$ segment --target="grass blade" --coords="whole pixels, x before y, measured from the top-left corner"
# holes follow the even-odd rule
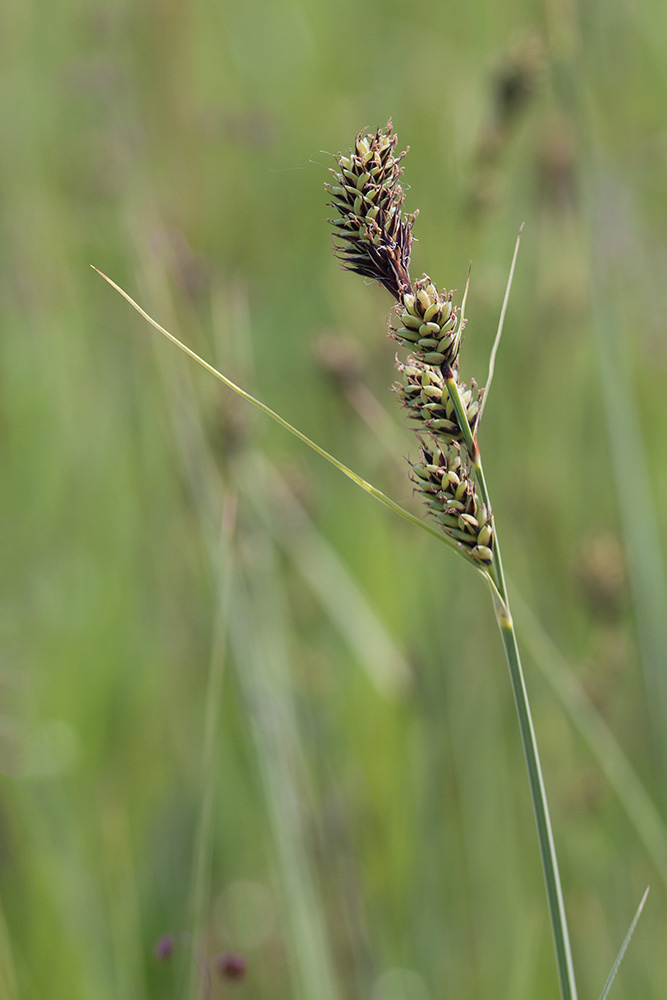
[[[411,513],[366,481],[321,447],[261,401],[237,385],[198,355],[158,323],[126,292],[110,278],[93,265],[90,266],[111,285],[146,321],[189,356],[229,388],[247,401],[251,403],[339,470],[359,487],[379,502],[406,520],[426,531],[440,542],[445,544],[454,551],[460,554],[460,548],[446,535]],[[485,571],[480,569],[481,574],[486,576]]]
[[[484,394],[481,401],[475,436],[476,437],[486,404],[495,369],[495,362],[502,335],[513,279],[524,223],[522,223],[518,233],[510,269],[504,298],[502,306],[497,330],[490,356],[489,367]]]
[[[634,932],[644,907],[649,891],[650,887],[647,887],[641,900],[632,922],[617,956],[599,1000],[606,1000],[607,997]]]

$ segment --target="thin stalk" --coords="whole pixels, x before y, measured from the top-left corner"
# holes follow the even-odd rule
[[[496,334],[490,355],[489,366],[485,389],[476,423],[475,434],[476,439],[495,372],[495,362],[501,339],[513,280],[524,223],[521,223],[516,241],[505,293]]]
[[[606,1000],[619,968],[633,935],[647,899],[650,888],[648,886],[644,893],[625,938],[622,944],[604,987],[599,1000]]]
[[[547,895],[562,1000],[577,1000],[577,992],[561,883],[545,787],[526,686],[513,622],[508,599],[498,539],[494,524],[493,564],[491,574],[494,584],[492,588],[493,602],[509,669],[528,774]],[[470,427],[454,374],[450,373],[446,380],[447,389],[474,466],[480,497],[491,512],[491,507],[479,450]]]
[[[558,865],[545,787],[515,631],[508,605],[494,594],[494,607],[509,668],[527,767],[531,794],[537,829],[558,970],[561,996],[565,1000],[578,1000],[566,917]]]

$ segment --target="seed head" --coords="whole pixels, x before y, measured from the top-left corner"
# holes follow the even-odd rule
[[[395,155],[397,139],[390,120],[386,126],[370,134],[359,133],[353,149],[346,155],[337,154],[337,168],[331,168],[335,183],[326,185],[333,200],[328,204],[337,214],[330,222],[333,226],[336,252],[344,267],[379,282],[399,301],[404,291],[410,291],[409,263],[412,240],[412,226],[416,215],[405,216],[401,213],[404,193],[398,179],[402,170],[399,165],[407,150]]]
[[[338,154],[333,184],[327,184],[336,216],[331,222],[334,227],[334,247],[344,267],[381,283],[396,299],[394,322],[389,324],[389,335],[411,351],[406,363],[396,362],[404,381],[394,387],[415,426],[420,448],[420,460],[411,465],[416,490],[422,494],[432,515],[465,556],[478,566],[489,567],[493,559],[493,525],[491,511],[479,496],[476,467],[470,452],[477,450],[473,433],[479,420],[481,392],[473,380],[469,390],[459,378],[458,360],[464,324],[459,308],[453,305],[451,291],[439,290],[427,274],[412,284],[409,274],[412,228],[416,215],[406,216],[402,213],[404,193],[399,181],[402,170],[400,162],[408,150],[396,155],[397,138],[390,122],[372,134],[359,133],[349,154]]]
[[[416,421],[431,432],[433,436],[446,443],[458,442],[463,443],[464,438],[440,368],[426,363],[419,356],[409,355],[405,364],[397,360],[396,365],[399,373],[403,375],[404,383],[395,383],[394,388],[407,411],[409,418]],[[481,394],[473,378],[470,389],[459,381],[460,394],[470,427],[474,431],[479,411]]]
[[[493,532],[491,512],[480,500],[467,453],[456,440],[447,445],[432,436],[428,441],[420,438],[420,461],[412,465],[413,479],[416,488],[422,495],[432,516],[438,521],[444,532],[457,542],[462,552],[477,565],[490,566],[493,558]]]
[[[419,353],[420,359],[428,365],[456,367],[461,340],[462,326],[458,321],[459,309],[452,305],[452,292],[439,292],[429,277],[425,276],[414,283],[414,288],[404,293],[395,309],[399,326],[390,328],[391,335],[403,345]]]

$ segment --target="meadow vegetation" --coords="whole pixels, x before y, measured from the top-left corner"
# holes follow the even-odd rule
[[[549,793],[581,999],[597,998],[639,900],[650,883],[649,901],[611,995],[618,1000],[662,1000],[667,979],[667,655],[666,512],[667,242],[665,4],[499,3],[484,5],[296,0],[288,4],[65,2],[47,10],[16,2],[6,6],[0,75],[1,390],[3,580],[0,679],[0,996],[5,1000],[190,1000],[233,996],[277,1000],[551,1000],[558,992],[541,871],[507,668],[484,584],[470,567],[371,499],[164,342],[88,267],[97,264],[192,348],[406,508],[421,514],[405,461],[415,444],[393,394],[395,343],[386,340],[387,293],[342,272],[332,253],[323,183],[358,131],[392,122],[410,150],[405,209],[420,209],[411,268],[462,294],[472,261],[461,376],[484,380],[518,225],[526,226],[495,377],[480,433]],[[242,955],[248,971],[234,979],[231,953]]]

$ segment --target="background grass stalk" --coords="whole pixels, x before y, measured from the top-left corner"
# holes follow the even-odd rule
[[[202,973],[199,949],[204,938],[206,911],[212,864],[212,821],[216,774],[215,757],[220,719],[230,603],[234,574],[232,539],[235,527],[235,496],[227,495],[217,562],[221,569],[219,604],[209,663],[202,748],[202,791],[200,813],[195,842],[190,910],[190,922],[193,943],[189,963],[187,996],[198,1000],[207,996],[207,979]]]

